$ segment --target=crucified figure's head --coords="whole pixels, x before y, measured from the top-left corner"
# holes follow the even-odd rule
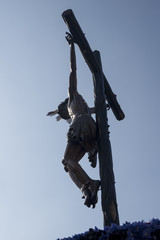
[[[58,116],[56,118],[58,122],[59,120],[63,119],[68,121],[70,118],[69,113],[67,108],[68,102],[68,98],[65,99],[65,100],[58,105],[58,109],[54,110],[55,111],[48,112],[47,116],[52,116],[56,114],[58,114]]]

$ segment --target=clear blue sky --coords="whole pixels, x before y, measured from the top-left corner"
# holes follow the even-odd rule
[[[103,228],[102,213],[99,199],[96,209],[89,209],[83,205],[82,195],[65,172],[61,163],[66,143],[66,135],[69,125],[62,121],[57,123],[55,118],[49,118],[45,116],[48,111],[55,109],[60,102],[67,97],[69,69],[69,47],[64,37],[67,28],[61,16],[62,12],[67,9],[72,8],[92,48],[100,51],[104,72],[113,90],[117,94],[118,100],[126,116],[125,120],[118,122],[110,110],[108,114],[110,127],[110,136],[112,147],[118,206],[121,224],[127,221],[131,222],[144,220],[148,221],[153,218],[160,218],[160,194],[159,189],[160,173],[160,130],[159,126],[160,120],[160,26],[160,2],[156,0],[90,0],[86,1],[74,0],[0,0],[0,107],[1,111],[0,140],[1,149],[0,154],[0,239],[7,240],[51,240],[66,237],[86,231],[91,227]],[[78,90],[84,97],[90,106],[93,106],[93,86],[91,74],[77,47]],[[82,161],[82,165],[92,178],[99,178],[98,169],[91,169],[86,155]]]

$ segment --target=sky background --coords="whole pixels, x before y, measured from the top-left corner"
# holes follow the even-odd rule
[[[94,210],[84,206],[81,192],[74,184],[64,170],[61,162],[66,144],[66,135],[69,125],[64,121],[56,122],[55,118],[46,117],[46,113],[57,108],[58,104],[67,97],[69,70],[69,47],[65,39],[65,32],[68,30],[61,16],[62,12],[68,9],[72,9],[92,49],[101,51],[103,70],[126,116],[123,121],[117,121],[110,109],[108,113],[110,128],[110,137],[112,148],[118,207],[121,224],[127,222],[142,221],[148,221],[154,218],[160,218],[160,194],[159,190],[160,176],[159,142],[160,130],[159,126],[160,120],[160,18],[160,0],[90,0],[84,1],[76,0],[0,0],[0,107],[1,111],[0,140],[0,239],[5,240],[52,240],[66,237],[87,231],[91,227],[103,228],[103,219],[99,195],[99,202]],[[78,89],[92,108],[94,102],[92,76],[78,48],[76,46],[78,79]],[[99,179],[99,170],[91,168],[86,155],[80,163],[93,179]]]

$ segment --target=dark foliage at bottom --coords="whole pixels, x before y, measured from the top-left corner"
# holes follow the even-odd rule
[[[75,235],[71,237],[60,239],[57,240],[160,240],[160,220],[158,219],[154,219],[148,223],[142,222],[144,221],[139,222],[129,223],[127,222],[121,226],[117,226],[116,224],[112,224],[111,226],[106,226],[103,231],[97,228],[93,229],[92,228],[88,231],[84,233]]]

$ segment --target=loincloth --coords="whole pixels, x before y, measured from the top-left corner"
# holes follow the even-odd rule
[[[97,148],[97,143],[96,138],[97,140],[96,133],[96,124],[93,118],[87,114],[82,114],[76,117],[75,118],[70,126],[67,136],[68,142],[76,142],[82,146],[86,151],[87,152],[89,152]]]

